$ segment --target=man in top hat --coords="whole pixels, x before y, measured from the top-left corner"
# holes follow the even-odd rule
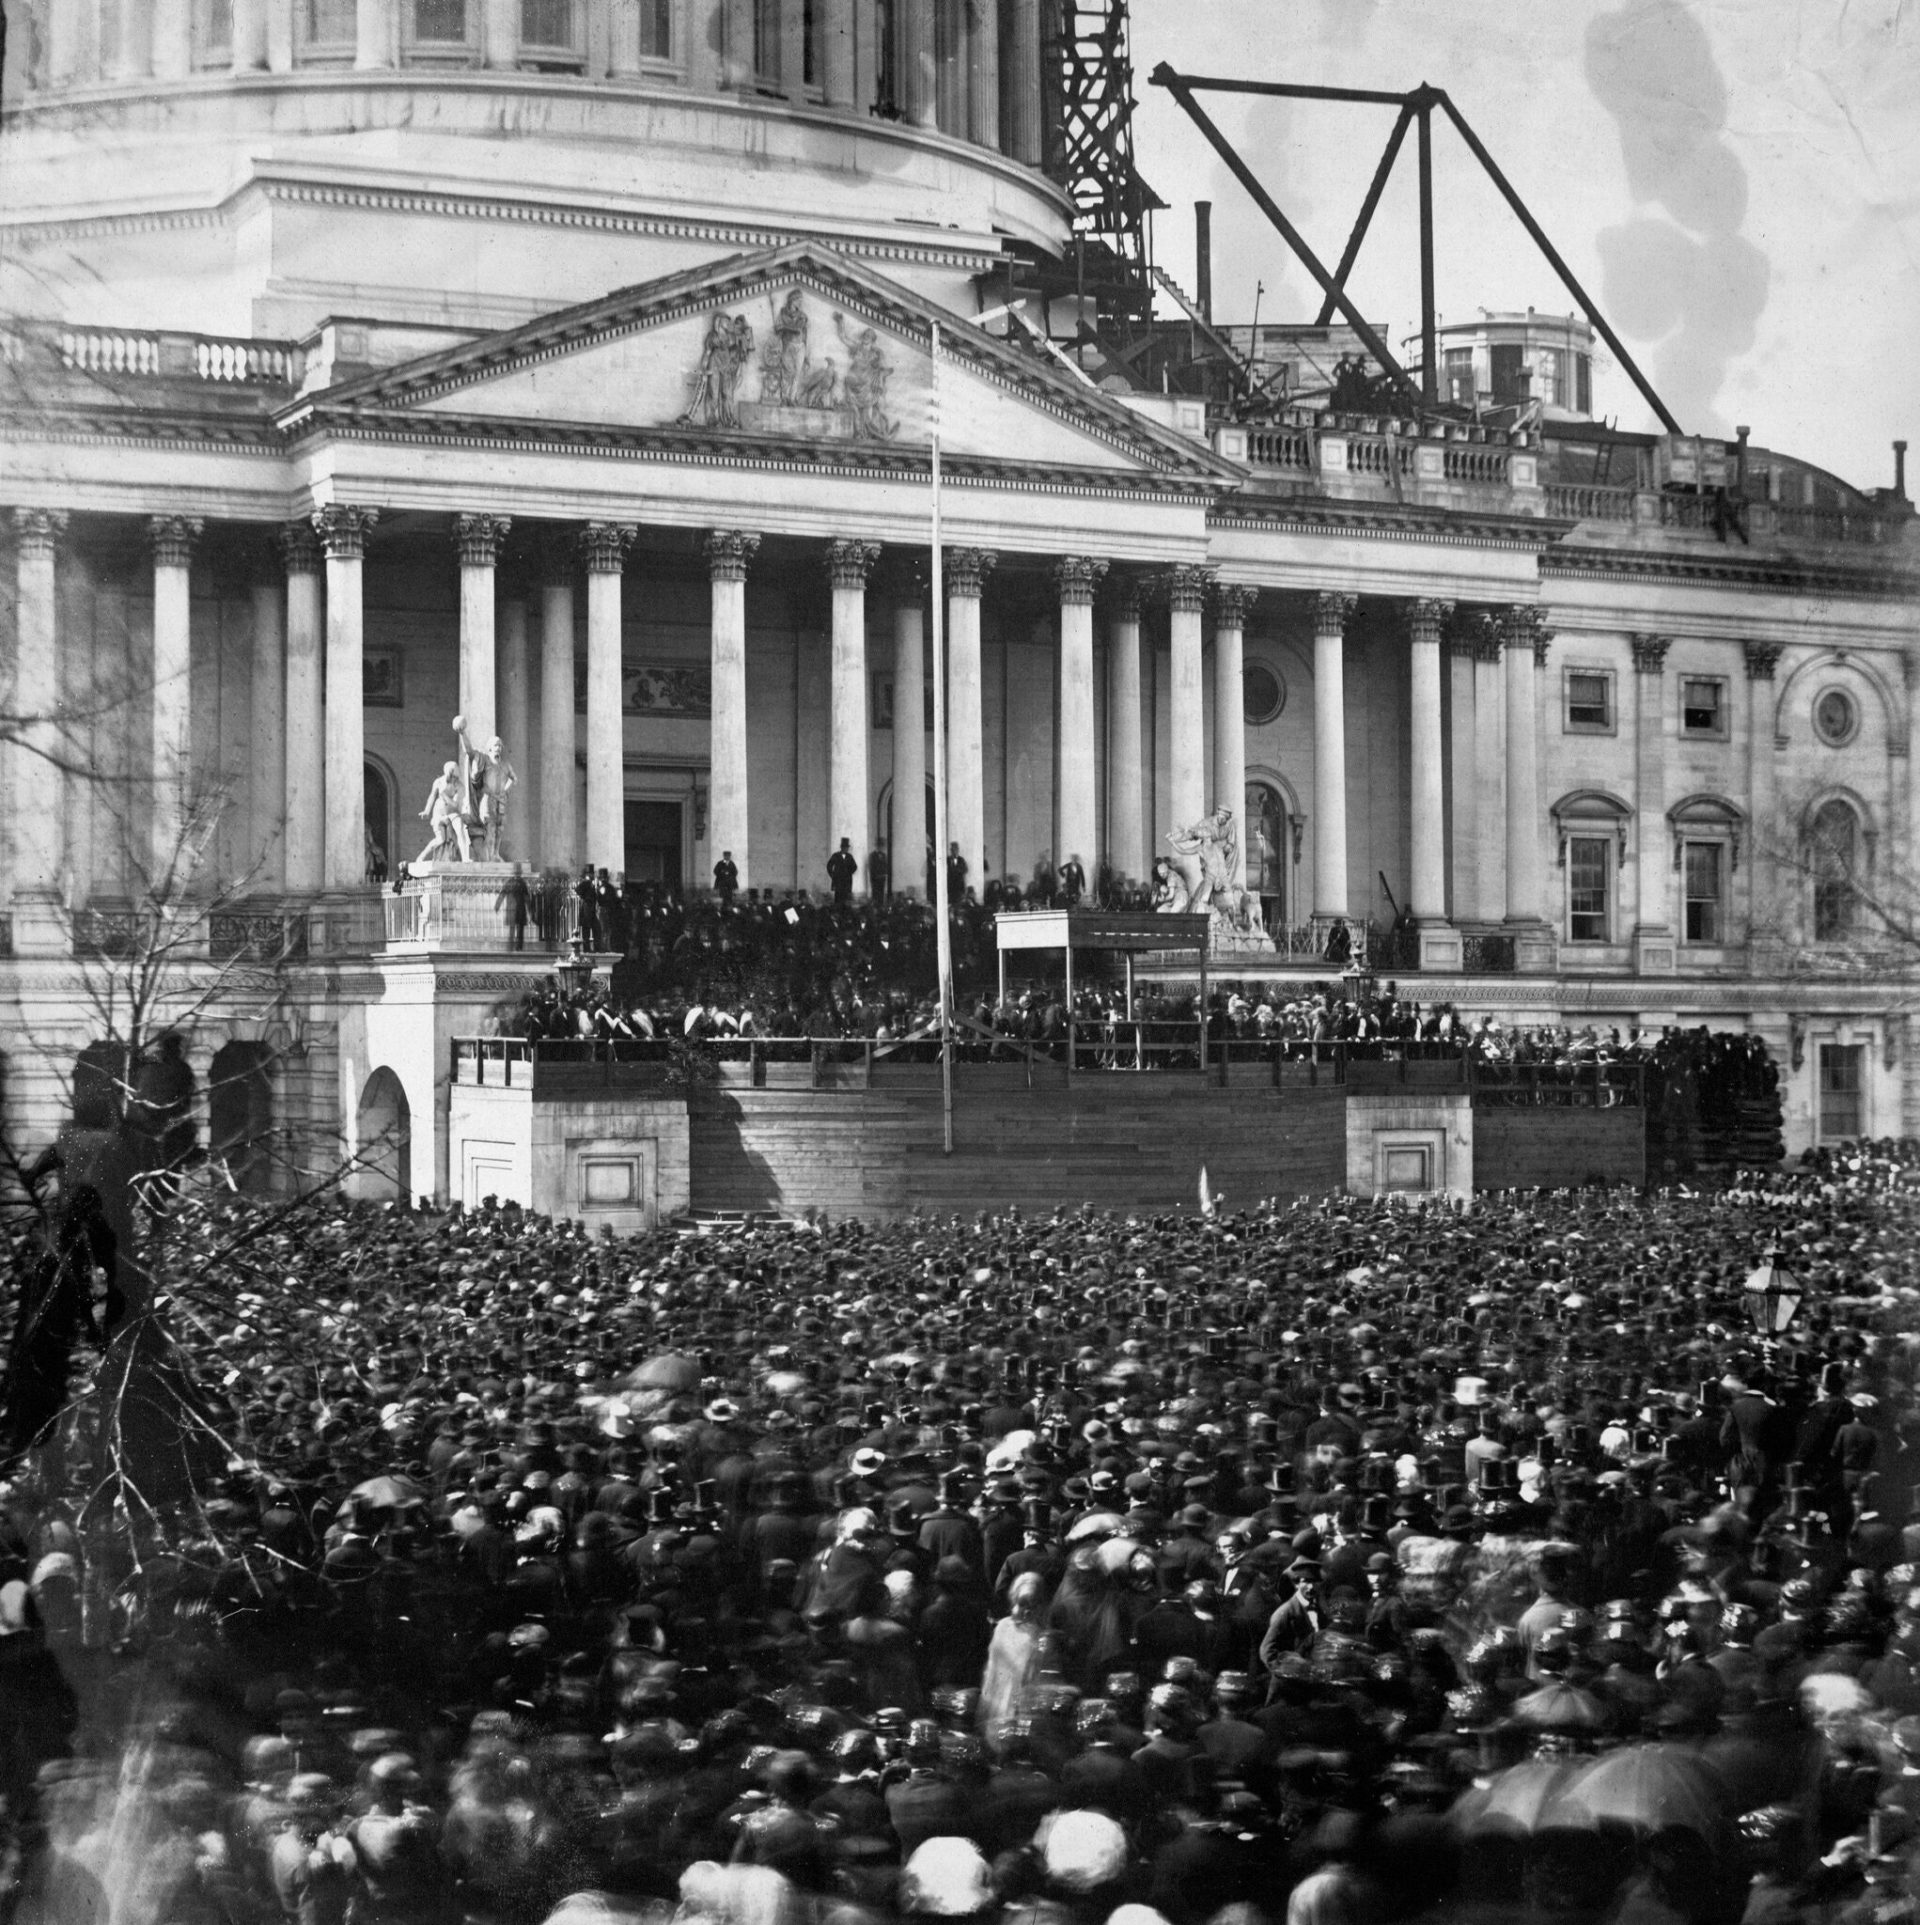
[[[937,1564],[950,1556],[962,1560],[984,1588],[986,1580],[985,1553],[980,1526],[966,1510],[970,1481],[963,1471],[954,1468],[941,1474],[937,1507],[922,1518],[918,1538],[920,1548]]]

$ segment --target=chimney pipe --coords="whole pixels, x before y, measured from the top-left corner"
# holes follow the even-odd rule
[[[1894,490],[1896,497],[1903,500],[1907,498],[1905,473],[1908,442],[1903,439],[1895,439],[1892,443],[1895,460],[1895,477]]]
[[[1196,200],[1195,205],[1196,269],[1196,304],[1203,318],[1210,324],[1212,320],[1211,225],[1211,200]]]
[[[1746,491],[1748,460],[1748,445],[1751,429],[1747,424],[1736,425],[1737,446],[1735,480],[1735,495],[1744,498]]]

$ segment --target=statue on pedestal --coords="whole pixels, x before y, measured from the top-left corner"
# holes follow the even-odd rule
[[[1264,928],[1259,899],[1240,882],[1240,851],[1233,810],[1223,804],[1199,822],[1170,832],[1166,839],[1172,851],[1170,889],[1163,900],[1156,896],[1156,909],[1164,913],[1207,913],[1210,919],[1209,946],[1214,953],[1271,952],[1273,945]]]
[[[450,759],[431,786],[426,805],[420,813],[421,818],[428,820],[432,831],[431,841],[416,859],[416,864],[426,864],[438,861],[471,860],[468,828],[464,813],[460,765]]]
[[[507,797],[518,779],[505,754],[502,738],[493,736],[483,752],[475,749],[467,737],[465,715],[456,715],[452,722],[461,749],[460,765],[464,786],[462,809],[466,830],[462,851],[462,860],[494,862],[502,861]]]

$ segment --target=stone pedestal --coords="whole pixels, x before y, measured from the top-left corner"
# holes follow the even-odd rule
[[[517,869],[512,862],[413,863],[400,895],[384,896],[386,948],[414,953],[440,951],[521,953],[511,950],[511,920],[504,894]],[[529,909],[525,934],[533,955],[545,956]],[[522,867],[522,876],[530,891],[537,878]]]
[[[1556,941],[1552,929],[1545,923],[1510,923],[1506,926],[1514,941],[1515,973],[1523,975],[1550,975],[1556,967]]]
[[[73,949],[72,920],[60,898],[50,891],[22,889],[15,892],[11,905],[12,953],[15,957],[68,955]]]
[[[1462,934],[1442,921],[1422,923],[1418,928],[1419,968],[1423,974],[1460,973],[1464,959],[1464,946]]]
[[[1641,976],[1663,977],[1675,975],[1677,967],[1675,940],[1670,930],[1654,927],[1638,927],[1633,934],[1634,973]]]

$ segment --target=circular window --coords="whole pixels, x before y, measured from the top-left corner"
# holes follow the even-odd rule
[[[1243,671],[1243,699],[1246,724],[1257,726],[1273,721],[1284,709],[1287,689],[1280,675],[1265,662],[1252,662]]]
[[[1822,740],[1830,745],[1839,746],[1849,742],[1857,731],[1858,715],[1855,704],[1850,695],[1839,689],[1828,689],[1817,698],[1813,712],[1816,731]]]

